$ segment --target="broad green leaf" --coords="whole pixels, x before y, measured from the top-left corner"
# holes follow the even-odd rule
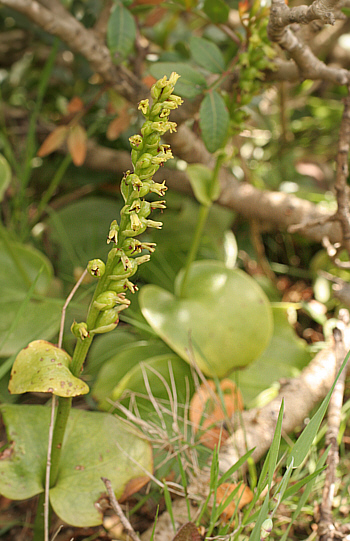
[[[305,428],[294,445],[289,455],[288,464],[294,459],[294,468],[300,467],[310,450],[313,441],[317,433],[328,406],[332,393],[341,373],[345,366],[350,356],[350,350],[344,360],[333,384],[330,390],[322,402],[317,411]]]
[[[132,50],[136,36],[136,25],[134,19],[129,10],[125,8],[121,2],[116,1],[108,21],[107,32],[107,42],[112,56],[118,60],[125,58]]]
[[[213,24],[225,23],[227,21],[229,14],[229,5],[223,0],[204,0],[203,10]]]
[[[195,62],[209,71],[213,73],[219,74],[223,72],[225,68],[225,63],[224,58],[220,50],[217,45],[210,41],[206,39],[194,36],[192,36],[190,40],[190,51]]]
[[[191,265],[185,297],[179,298],[154,285],[143,286],[139,296],[142,313],[148,322],[161,338],[181,357],[191,364],[192,353],[196,362],[205,375],[223,377],[240,367],[245,367],[261,354],[268,344],[272,334],[273,326],[271,307],[264,293],[255,281],[245,273],[239,270],[227,269],[223,263],[212,261],[199,261]],[[175,285],[175,290],[179,292],[183,273],[179,273]]]
[[[7,161],[4,156],[0,153],[0,202],[2,201],[5,193],[10,183],[11,179],[11,170],[9,165]]]
[[[150,67],[150,72],[155,78],[159,79],[165,75],[169,77],[173,70],[181,76],[176,85],[176,93],[184,98],[189,99],[193,98],[202,93],[207,86],[206,81],[202,74],[197,71],[191,66],[185,63],[171,62],[157,62]]]
[[[186,171],[196,198],[202,205],[209,206],[220,196],[220,185],[217,178],[213,180],[213,171],[201,164],[191,164],[187,166]]]
[[[274,304],[272,308],[274,323],[274,330],[272,338],[269,345],[258,359],[243,371],[232,375],[232,379],[234,379],[242,392],[245,404],[250,405],[254,400],[254,405],[259,407],[263,401],[265,390],[272,389],[271,395],[278,392],[277,388],[273,390],[273,384],[283,378],[297,377],[300,372],[308,363],[312,359],[307,343],[296,335],[295,331],[288,321],[287,309],[282,305]]]
[[[0,241],[0,337],[6,336],[10,332],[5,342],[1,344],[0,356],[10,356],[17,353],[30,342],[39,338],[50,340],[58,330],[63,302],[59,299],[44,297],[45,294],[49,293],[52,282],[53,271],[50,261],[40,252],[32,247],[23,245],[6,237],[5,241]],[[26,300],[29,289],[37,277],[33,297],[28,303],[24,312],[18,317],[22,304]]]
[[[89,393],[89,388],[87,384],[72,374],[69,368],[71,361],[71,357],[63,350],[44,340],[38,340],[31,343],[19,353],[15,360],[12,370],[9,386],[9,391],[13,394],[21,394],[27,392],[49,392],[61,397],[71,397]]]
[[[164,342],[160,341],[139,341],[124,347],[120,352],[115,355],[110,357],[103,365],[99,373],[95,384],[92,391],[94,398],[99,402],[106,400],[111,394],[113,390],[119,383],[126,374],[141,362],[146,361],[156,355],[170,351]]]
[[[201,104],[199,113],[200,117],[200,126],[203,140],[208,151],[213,153],[224,145],[227,136],[229,124],[229,114],[223,99],[215,90],[207,93]]]
[[[132,493],[132,485],[140,487],[147,479],[147,472],[152,472],[152,447],[142,438],[142,434],[111,414],[72,409],[68,422],[61,459],[57,483],[50,491],[50,502],[57,515],[68,524],[79,527],[95,526],[102,523],[102,514],[96,505],[99,499],[107,491],[100,477],[107,477],[110,481],[118,499],[125,493]],[[43,492],[46,462],[48,434],[50,418],[50,408],[43,406],[4,405],[0,407],[6,427],[8,440],[12,442],[7,452],[3,453],[0,463],[0,493],[8,498],[22,500]]]

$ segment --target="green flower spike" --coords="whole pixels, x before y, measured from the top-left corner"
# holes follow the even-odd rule
[[[86,324],[73,324],[72,333],[81,340],[85,339],[85,356],[89,345],[84,334],[90,342],[94,334],[108,332],[117,326],[119,319],[119,312],[129,306],[130,302],[124,295],[128,292],[134,293],[138,288],[129,280],[137,271],[139,265],[150,260],[150,255],[143,255],[144,250],[152,253],[155,249],[155,244],[142,242],[135,238],[149,227],[160,229],[163,223],[148,218],[154,209],[166,209],[165,200],[149,202],[145,198],[150,194],[155,194],[163,198],[166,191],[165,181],[161,184],[153,181],[153,175],[166,161],[173,158],[170,146],[161,142],[161,136],[168,131],[176,131],[176,124],[168,119],[170,112],[182,104],[182,99],[172,93],[179,75],[172,73],[169,80],[165,77],[156,82],[151,89],[152,103],[147,99],[141,100],[137,108],[146,117],[140,133],[129,137],[133,170],[126,171],[121,182],[121,191],[124,201],[124,205],[120,213],[120,221],[112,220],[107,237],[107,244],[113,243],[114,247],[109,253],[106,265],[100,260],[92,260],[88,266],[89,273],[100,278],[90,308]]]

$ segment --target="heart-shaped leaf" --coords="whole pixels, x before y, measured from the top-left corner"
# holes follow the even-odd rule
[[[273,329],[272,311],[268,299],[258,284],[243,271],[227,269],[224,264],[214,261],[199,261],[191,265],[185,297],[181,299],[154,285],[147,285],[142,288],[140,295],[140,304],[142,312],[147,321],[162,339],[187,362],[191,362],[193,356],[200,369],[208,376],[224,377],[235,369],[246,366],[259,356],[269,343]],[[180,290],[183,273],[179,274],[176,281],[176,291]]]
[[[63,350],[44,340],[38,340],[31,343],[24,349],[17,356],[12,369],[9,390],[13,394],[21,394],[27,392],[50,392],[58,396],[65,397],[71,397],[85,394],[89,392],[89,388],[87,384],[72,374],[69,368],[71,357]]]
[[[153,466],[151,445],[142,438],[141,433],[127,425],[121,420],[110,414],[73,409],[70,414],[63,445],[57,483],[50,491],[50,501],[54,510],[61,519],[71,525],[81,527],[95,526],[102,523],[102,513],[98,506],[98,500],[107,491],[100,477],[107,477],[111,482],[117,498],[121,498],[128,490],[133,481],[137,487],[148,481],[147,472],[152,472]],[[44,484],[50,415],[50,409],[44,406],[2,405],[0,409],[2,413],[10,446],[2,454],[0,460],[0,493],[9,499],[26,499],[44,491]]]

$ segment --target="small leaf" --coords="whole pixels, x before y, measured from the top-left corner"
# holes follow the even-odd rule
[[[229,114],[223,99],[216,91],[208,93],[202,101],[199,114],[200,114],[200,125],[203,140],[208,151],[213,153],[224,145],[228,130],[229,124]]]
[[[73,114],[77,113],[83,110],[84,108],[84,104],[80,97],[76,96],[74,96],[69,102],[67,108],[68,113]]]
[[[210,41],[206,39],[194,36],[192,36],[190,40],[190,51],[195,62],[206,69],[212,73],[219,74],[223,72],[225,68],[225,63],[224,58],[220,50],[217,45]]]
[[[9,165],[7,161],[4,156],[0,153],[0,202],[2,201],[5,193],[10,183],[11,179],[11,170]]]
[[[201,539],[200,535],[197,528],[194,523],[190,522],[189,522],[185,524],[178,530],[178,531],[173,539],[173,541],[200,541]]]
[[[192,164],[187,166],[186,172],[188,176],[197,201],[203,205],[209,206],[220,196],[220,185],[218,179],[213,179],[213,172],[207,167],[201,164]]]
[[[174,71],[180,75],[180,79],[176,82],[176,94],[188,99],[191,99],[202,93],[207,86],[204,76],[187,64],[178,62],[158,62],[150,67],[150,72],[157,80],[165,75],[168,77]]]
[[[38,340],[31,343],[17,355],[12,369],[9,390],[11,394],[21,394],[27,392],[50,392],[58,396],[65,397],[71,397],[89,393],[89,388],[87,384],[72,374],[69,369],[71,358],[65,351],[44,340]]]
[[[48,155],[61,147],[67,137],[69,129],[68,126],[59,126],[53,130],[44,141],[36,154],[40,157],[44,157]]]
[[[124,58],[132,51],[136,36],[136,27],[134,19],[129,10],[124,7],[121,2],[117,1],[108,22],[107,31],[107,40],[108,46],[113,57],[118,58]]]
[[[77,166],[81,166],[84,162],[86,157],[87,147],[86,143],[87,137],[85,129],[81,125],[77,124],[70,129],[67,140],[68,149],[71,155],[73,163]]]
[[[227,21],[229,14],[229,6],[222,0],[205,0],[203,7],[203,10],[213,24],[225,23]]]
[[[122,132],[123,133],[130,124],[131,115],[128,112],[128,106],[124,106],[120,111],[117,118],[111,121],[107,129],[106,135],[108,140],[116,140]]]

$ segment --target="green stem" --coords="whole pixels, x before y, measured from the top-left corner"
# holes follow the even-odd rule
[[[72,398],[63,397],[59,397],[54,429],[52,443],[51,465],[50,478],[50,487],[54,486],[57,480],[59,466],[65,431],[70,412],[72,402]]]
[[[190,250],[187,257],[183,278],[181,285],[179,296],[184,297],[188,280],[189,273],[190,267],[194,260],[197,254],[202,234],[204,227],[210,208],[210,206],[205,205],[201,205],[200,208],[197,222],[195,231]]]
[[[45,492],[42,492],[39,496],[36,515],[34,524],[33,535],[32,541],[42,541],[45,535],[44,518]]]

